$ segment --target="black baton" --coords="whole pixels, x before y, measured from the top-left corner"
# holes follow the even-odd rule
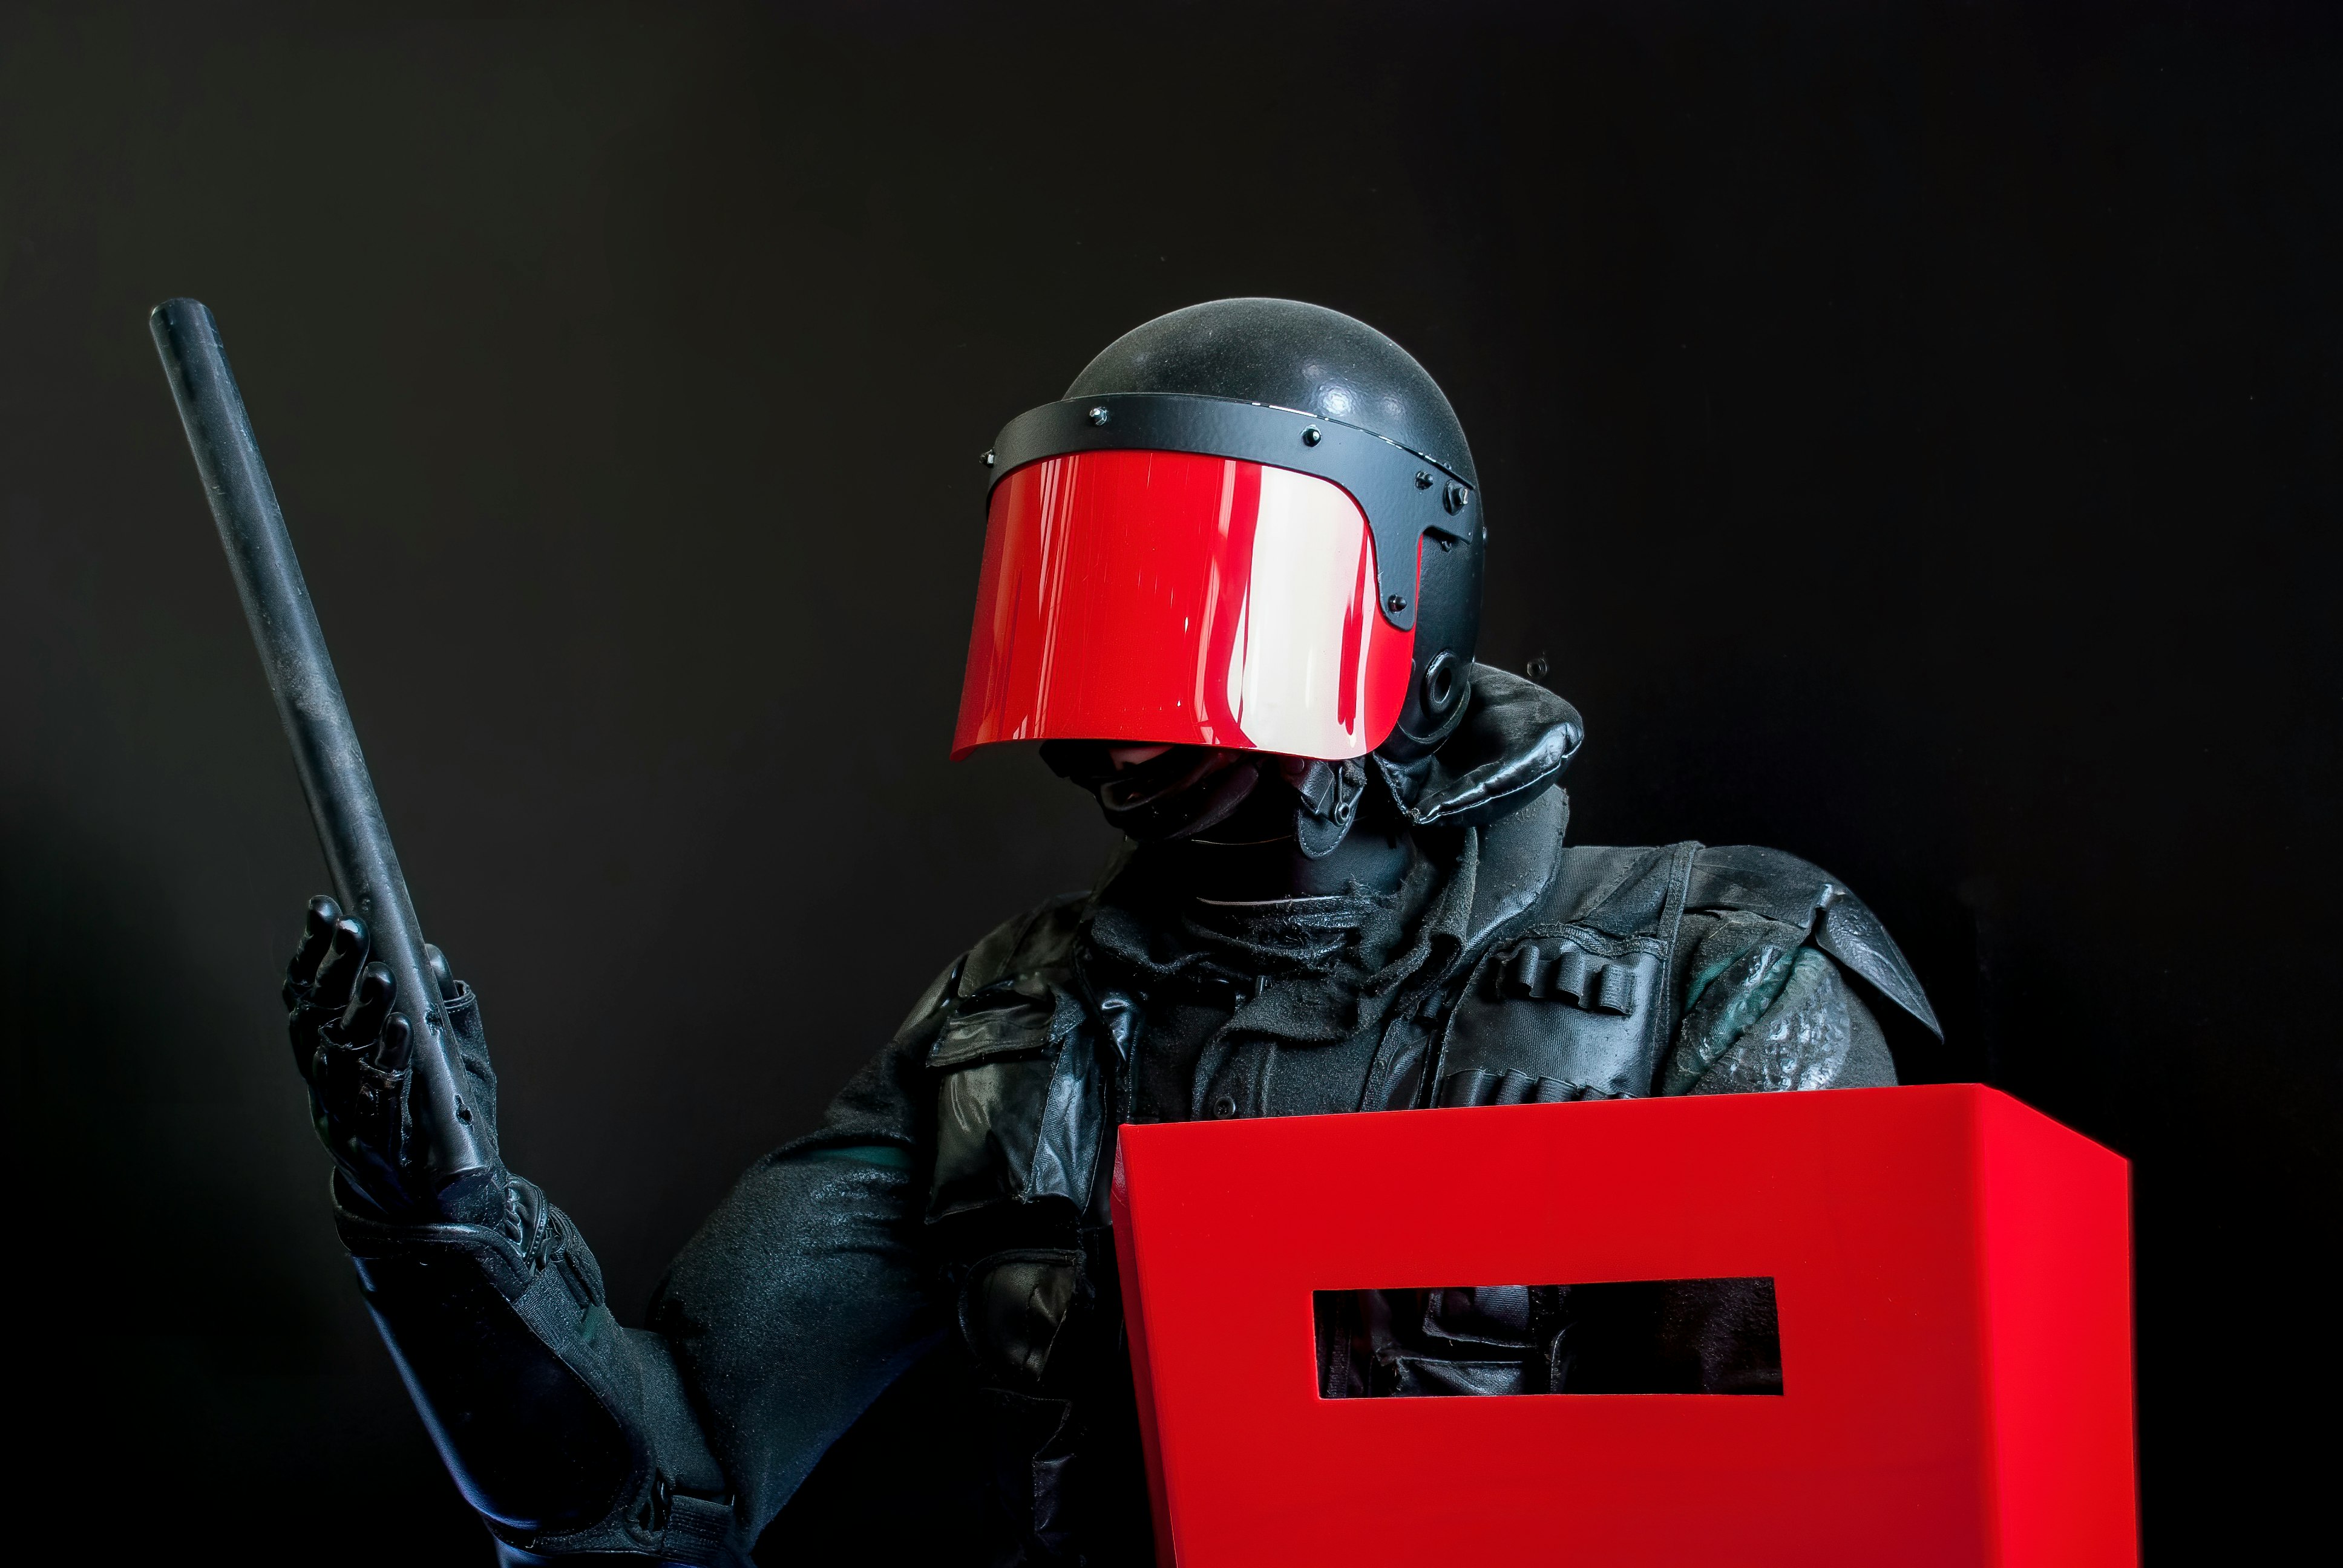
[[[416,1144],[412,1153],[447,1218],[476,1218],[468,1211],[490,1203],[491,1159],[464,1095],[439,995],[405,880],[281,512],[211,312],[197,300],[168,299],[150,312],[150,325],[298,771],[337,897],[368,924],[372,959],[387,964],[397,982],[397,1007],[411,1020],[405,1061],[380,1062],[385,1069],[411,1068],[408,1111]]]

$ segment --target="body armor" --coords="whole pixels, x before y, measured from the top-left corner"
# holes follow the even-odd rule
[[[1034,1562],[1145,1562],[1144,1513],[1103,1503],[1134,1495],[1127,1351],[1114,1331],[1114,1272],[1102,1191],[1119,1122],[1894,1083],[1892,1057],[1866,995],[1933,1030],[1936,1020],[1902,957],[1861,902],[1820,869],[1778,850],[1684,843],[1648,849],[1565,846],[1567,796],[1547,788],[1485,825],[1423,834],[1416,921],[1370,959],[1391,989],[1383,1007],[1279,1005],[1311,981],[1309,967],[1281,974],[1262,940],[1197,940],[1192,918],[1149,890],[1148,849],[1121,859],[1092,895],[1059,900],[995,931],[954,969],[894,1048],[923,1061],[935,1128],[927,1221],[940,1269],[957,1283],[959,1330],[1000,1420],[992,1434],[1003,1500]],[[1642,1378],[1652,1388],[1763,1389],[1769,1296],[1702,1281],[1681,1291],[1473,1300],[1473,1292],[1363,1292],[1320,1332],[1328,1394],[1562,1392]],[[1503,673],[1476,666],[1472,681],[1484,718],[1566,706]],[[1253,913],[1289,923],[1299,943],[1341,921],[1326,899]],[[1170,1093],[1151,1065],[1166,1057],[1187,1067]]]

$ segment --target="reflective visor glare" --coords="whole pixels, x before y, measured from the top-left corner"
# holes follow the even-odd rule
[[[1063,739],[1204,744],[1334,759],[1361,756],[1381,743],[1394,726],[1408,686],[1413,632],[1395,629],[1379,612],[1373,536],[1352,497],[1327,479],[1258,464],[1185,453],[1101,450],[1043,459],[1007,476],[994,487],[954,755],[1002,740]]]

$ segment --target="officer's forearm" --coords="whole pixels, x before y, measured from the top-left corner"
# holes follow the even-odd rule
[[[358,1265],[367,1301],[443,1457],[466,1497],[506,1543],[545,1557],[583,1552],[629,1553],[661,1562],[711,1563],[735,1560],[729,1488],[701,1434],[665,1342],[652,1333],[620,1329],[605,1302],[598,1269],[571,1224],[528,1182],[514,1182],[522,1211],[518,1241],[496,1230],[463,1225],[384,1225],[340,1206],[339,1228]]]

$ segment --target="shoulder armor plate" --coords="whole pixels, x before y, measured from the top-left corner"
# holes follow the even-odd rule
[[[1755,845],[1704,848],[1696,855],[1685,908],[1692,910],[1726,909],[1751,912],[1807,930],[1809,942],[1868,983],[1941,1039],[1942,1028],[1908,962],[1873,912],[1841,883],[1813,864],[1783,851]]]

